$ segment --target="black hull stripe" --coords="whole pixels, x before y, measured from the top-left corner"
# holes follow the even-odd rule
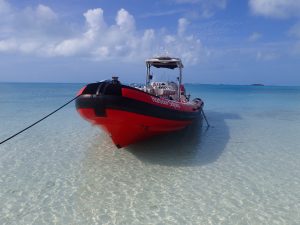
[[[104,117],[106,116],[105,109],[112,109],[125,111],[154,117],[163,119],[176,120],[191,120],[195,119],[200,115],[201,111],[197,110],[194,112],[185,112],[171,109],[162,107],[144,102],[139,101],[125,97],[119,96],[104,95],[100,96],[92,95],[83,95],[76,99],[76,109],[85,108],[93,108],[97,116]]]

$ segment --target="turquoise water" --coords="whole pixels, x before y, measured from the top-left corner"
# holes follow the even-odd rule
[[[240,224],[300,224],[300,87],[268,87],[213,85],[187,85],[187,90],[195,97],[204,98],[206,114],[211,126],[208,130],[200,121],[184,131],[155,138],[120,150],[116,149],[107,135],[80,118],[72,104],[26,132],[0,146],[0,224]],[[71,99],[82,85],[78,84],[15,84],[1,83],[0,88],[0,141],[30,124]]]

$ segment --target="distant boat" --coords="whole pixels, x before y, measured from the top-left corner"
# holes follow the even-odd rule
[[[251,86],[266,86],[264,84],[256,83],[255,84],[251,84]]]
[[[204,103],[200,98],[196,98],[190,102],[190,95],[186,94],[185,88],[182,82],[182,72],[183,66],[182,61],[178,58],[163,56],[146,60],[147,71],[146,76],[146,85],[134,87],[127,85],[121,84],[117,77],[112,77],[112,80],[106,80],[101,82],[89,84],[81,89],[78,94],[79,96],[76,100],[76,106],[77,110],[82,117],[90,122],[103,128],[111,137],[115,145],[120,148],[150,137],[156,135],[165,133],[181,129],[189,125],[200,116]],[[151,67],[172,69],[179,68],[179,74],[177,78],[177,82],[152,82],[152,75],[150,71]]]

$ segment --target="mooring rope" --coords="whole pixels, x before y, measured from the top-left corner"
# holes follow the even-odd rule
[[[80,96],[79,94],[78,96],[77,96],[70,100],[66,103],[52,112],[48,114],[42,118],[25,128],[9,137],[6,139],[0,142],[0,145],[15,137],[20,134],[34,126],[47,118],[63,108],[72,102]]]

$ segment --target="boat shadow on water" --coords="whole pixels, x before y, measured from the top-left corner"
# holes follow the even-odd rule
[[[207,117],[211,124],[208,128],[204,120],[200,119],[190,126],[183,130],[164,135],[158,136],[130,146],[125,149],[130,152],[142,161],[147,163],[164,165],[167,166],[198,166],[216,162],[223,152],[230,138],[229,128],[225,120],[237,119],[241,119],[237,114],[229,113],[220,113],[211,111],[207,111]]]

